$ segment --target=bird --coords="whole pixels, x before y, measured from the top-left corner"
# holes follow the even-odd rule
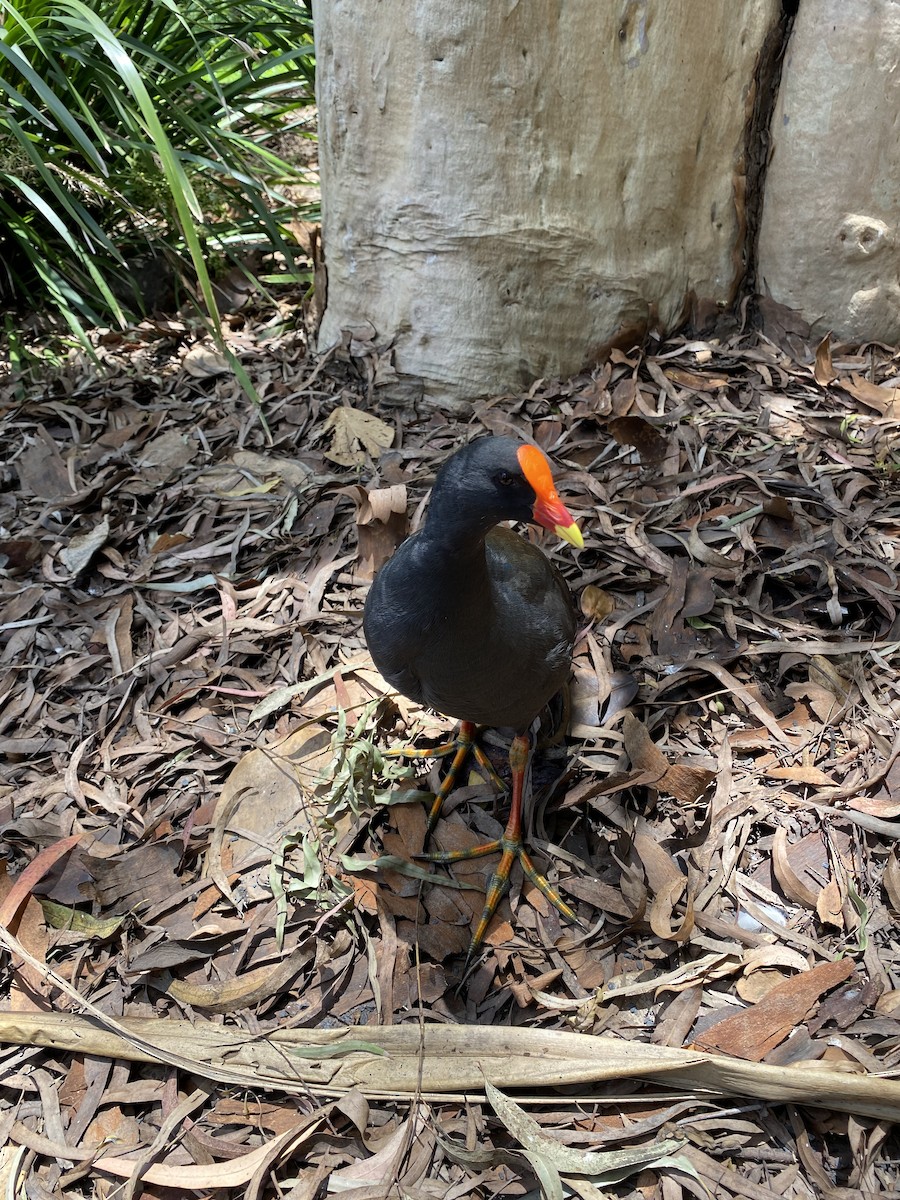
[[[363,631],[373,662],[385,680],[406,697],[461,722],[454,742],[432,753],[452,750],[454,758],[429,811],[426,838],[432,833],[444,802],[470,753],[489,766],[477,740],[479,726],[513,730],[509,754],[511,781],[510,814],[502,837],[467,851],[443,852],[417,856],[439,864],[501,853],[488,886],[482,913],[470,940],[468,959],[477,952],[508,884],[512,864],[518,859],[525,874],[566,918],[578,921],[575,913],[536,869],[523,843],[523,802],[531,744],[529,730],[542,710],[569,679],[577,622],[568,586],[542,550],[500,522],[531,522],[550,530],[578,550],[584,547],[582,532],[556,493],[550,462],[538,447],[511,436],[487,435],[471,441],[446,460],[436,477],[422,528],[406,539],[377,573],[364,605]]]

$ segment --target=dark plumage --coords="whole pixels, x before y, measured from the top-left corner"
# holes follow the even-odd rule
[[[548,462],[541,452],[511,437],[484,437],[469,444],[446,461],[434,484],[424,526],[400,546],[376,577],[364,608],[364,632],[373,660],[384,678],[404,695],[465,723],[512,728],[521,740],[539,712],[567,680],[576,628],[571,596],[565,582],[541,550],[510,529],[496,526],[505,520],[539,522],[579,548],[583,543],[579,530],[555,493]],[[518,784],[514,770],[512,811],[507,832],[521,851],[521,834],[511,827],[520,822],[523,766]],[[431,825],[436,821],[443,791],[433,809]]]
[[[515,453],[520,444],[509,438],[493,437],[474,442],[448,461],[435,483],[424,528],[404,542],[378,575],[365,604],[364,631],[374,662],[386,680],[406,696],[449,716],[485,725],[525,730],[568,677],[576,627],[571,597],[564,581],[540,549],[507,528],[490,528],[503,519],[531,520],[536,494],[521,474]],[[515,480],[510,486],[495,482],[503,470]]]

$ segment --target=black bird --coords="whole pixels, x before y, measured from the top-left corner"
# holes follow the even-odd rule
[[[434,829],[443,802],[474,744],[477,726],[508,727],[516,733],[510,748],[512,794],[509,820],[502,838],[469,851],[428,855],[429,860],[446,863],[498,852],[502,855],[487,892],[484,909],[470,945],[469,956],[478,948],[508,883],[512,862],[518,857],[527,876],[567,918],[576,919],[574,913],[536,870],[522,842],[523,790],[530,750],[529,727],[549,701],[569,679],[576,624],[571,595],[565,582],[540,549],[499,523],[507,520],[533,522],[551,530],[578,549],[584,547],[581,532],[556,492],[549,462],[540,449],[511,437],[487,436],[468,444],[445,462],[434,483],[424,527],[405,541],[378,573],[365,603],[364,632],[372,658],[384,678],[406,697],[461,721],[453,762],[431,809],[427,831]]]

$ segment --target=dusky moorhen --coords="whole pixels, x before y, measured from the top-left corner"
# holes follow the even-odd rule
[[[511,812],[502,838],[471,850],[422,856],[443,863],[500,852],[501,857],[488,888],[483,913],[470,942],[469,957],[477,950],[507,885],[513,861],[518,858],[526,875],[567,918],[578,918],[537,871],[522,844],[523,793],[530,748],[529,727],[569,677],[576,624],[571,595],[563,579],[539,548],[498,523],[506,520],[536,522],[579,549],[584,545],[581,532],[557,494],[548,460],[540,449],[507,436],[486,436],[471,442],[447,460],[435,480],[424,526],[401,545],[376,576],[364,608],[364,632],[372,658],[384,678],[408,698],[461,720],[454,759],[429,815],[428,834],[434,829],[442,804],[473,745],[477,726],[510,727],[515,733],[509,756],[512,781]]]

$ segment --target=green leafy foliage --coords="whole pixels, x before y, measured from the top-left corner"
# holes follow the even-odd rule
[[[142,3],[101,0],[0,0],[0,298],[26,308],[54,308],[78,334],[85,323],[124,322],[128,315],[160,307],[160,279],[185,285],[215,314],[210,273],[229,260],[239,261],[249,245],[271,246],[289,271],[295,257],[284,225],[295,212],[281,190],[303,176],[278,150],[291,136],[303,136],[303,120],[313,100],[312,28],[308,8],[295,0],[149,0]]]

